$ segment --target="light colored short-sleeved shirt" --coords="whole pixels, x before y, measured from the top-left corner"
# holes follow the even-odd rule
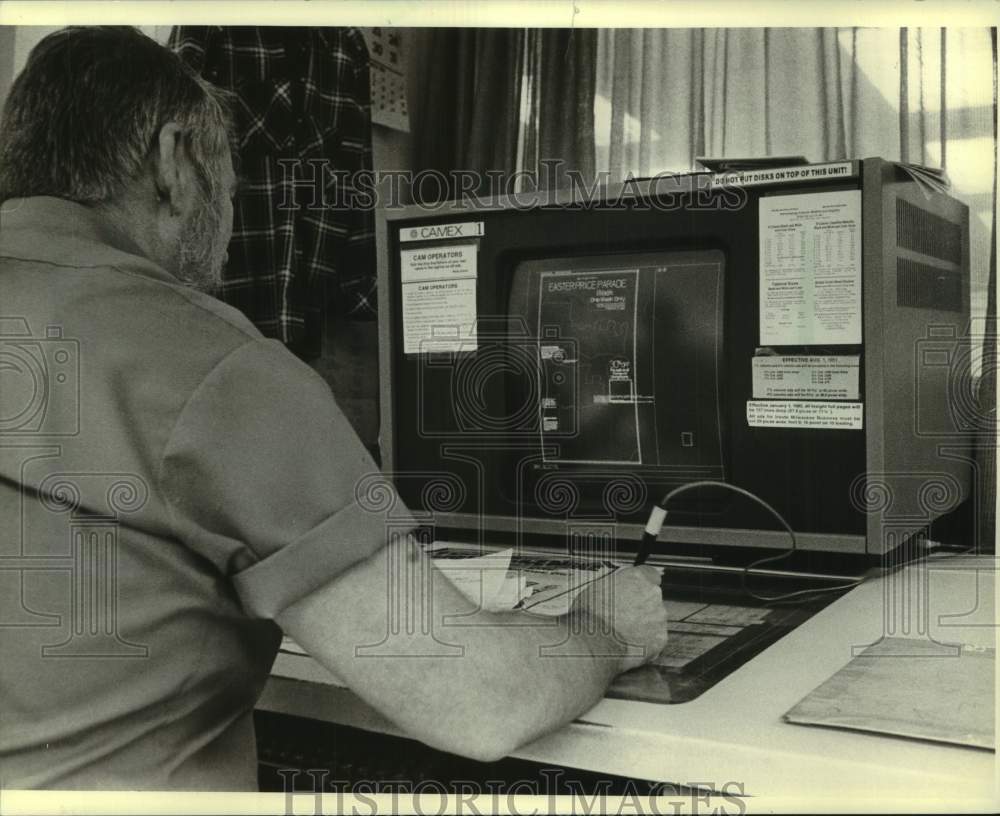
[[[256,757],[251,715],[276,652],[281,633],[270,618],[385,544],[385,519],[356,501],[358,483],[376,470],[321,378],[227,305],[184,286],[145,258],[92,209],[58,198],[8,200],[0,211],[0,787],[256,789]]]

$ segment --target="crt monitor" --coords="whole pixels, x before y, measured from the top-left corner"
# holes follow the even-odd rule
[[[898,165],[875,158],[730,175],[692,174],[615,187],[384,212],[378,223],[380,262],[380,347],[383,463],[407,504],[427,520],[439,538],[556,540],[587,526],[612,532],[621,547],[638,541],[652,504],[671,488],[697,480],[721,481],[752,491],[786,517],[804,550],[876,556],[891,550],[968,497],[969,461],[948,453],[970,443],[972,427],[955,407],[969,353],[968,211],[944,192],[925,190]],[[659,542],[706,548],[786,549],[788,535],[758,506],[728,492],[708,490],[689,493],[674,505]]]

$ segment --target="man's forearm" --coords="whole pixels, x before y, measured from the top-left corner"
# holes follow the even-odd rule
[[[511,645],[511,651],[520,653],[518,670],[508,675],[513,687],[507,690],[510,695],[517,695],[518,703],[508,714],[507,732],[515,748],[573,719],[596,704],[603,696],[611,680],[622,671],[626,645],[620,642],[606,620],[579,607],[568,614],[557,618],[544,618],[523,613],[515,613],[508,617],[518,618],[519,642]]]
[[[624,649],[602,618],[582,608],[557,619],[518,613],[488,613],[470,604],[421,552],[398,549],[371,558],[320,592],[295,605],[280,616],[278,622],[314,656],[338,674],[360,696],[412,735],[438,748],[484,760],[503,756],[519,745],[572,719],[600,699],[611,678],[621,669]]]
[[[600,700],[612,678],[622,670],[623,648],[606,628],[603,621],[580,609],[560,618],[534,616],[523,613],[494,614],[476,613],[464,631],[446,621],[440,630],[445,639],[462,644],[463,652],[453,666],[440,665],[445,687],[431,690],[420,718],[427,724],[427,715],[437,709],[440,715],[430,717],[451,751],[489,759],[506,755],[517,747],[572,720]],[[413,666],[413,682],[420,683],[421,668]],[[427,742],[434,742],[434,735],[428,734]]]

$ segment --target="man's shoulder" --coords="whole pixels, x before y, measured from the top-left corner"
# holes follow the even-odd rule
[[[313,379],[328,388],[311,368],[296,357],[278,340],[267,337],[239,310],[211,295],[186,286],[138,275],[126,265],[117,264],[105,270],[105,274],[120,279],[104,288],[107,313],[133,311],[130,316],[119,322],[122,343],[131,339],[145,349],[144,355],[152,354],[176,379],[195,387],[214,372],[223,372],[229,388],[256,389],[302,389]]]
[[[156,355],[167,368],[185,367],[205,374],[239,349],[239,357],[257,368],[268,368],[280,361],[293,365],[299,361],[278,341],[269,339],[239,310],[211,295],[181,284],[146,277],[125,264],[116,264],[101,271],[110,281],[104,289],[108,312],[132,310],[133,314],[119,323],[124,343],[129,337]]]
[[[170,320],[197,323],[238,340],[259,339],[261,334],[242,313],[213,297],[187,286],[156,263],[140,254],[137,247],[109,228],[107,220],[90,209],[69,201],[50,196],[6,201],[0,209],[0,263],[13,287],[30,302],[41,298],[50,307],[93,309],[103,298],[111,304],[118,319],[125,318],[129,312],[142,312],[146,321]]]
[[[4,314],[17,314],[26,325],[23,333],[38,337],[56,328],[61,336],[72,339],[86,355],[92,371],[130,370],[140,380],[170,381],[181,391],[191,391],[220,363],[239,349],[243,368],[259,369],[261,374],[277,366],[299,369],[298,361],[280,342],[266,339],[242,312],[218,299],[177,282],[142,258],[106,252],[98,264],[61,264],[49,258],[14,258],[0,254],[0,269],[4,274]]]
[[[45,337],[50,330],[77,343],[93,379],[115,381],[126,375],[131,386],[162,394],[167,387],[183,402],[183,395],[192,393],[224,360],[231,387],[254,388],[257,383],[293,378],[297,384],[312,372],[278,341],[266,339],[242,312],[210,295],[183,284],[163,268],[127,247],[108,239],[98,218],[81,206],[55,199],[27,199],[0,211],[0,270],[4,282],[0,317],[18,316],[22,336]]]
[[[178,338],[193,330],[199,335],[210,334],[216,342],[240,344],[247,341],[263,339],[263,335],[242,312],[211,295],[180,283],[148,261],[122,253],[111,252],[95,264],[55,268],[51,277],[40,275],[29,285],[51,303],[64,301],[64,305],[74,304],[85,313],[89,309],[111,313],[118,322],[132,323],[139,319],[148,326],[164,323],[175,327]],[[18,263],[38,267],[52,266],[43,259],[24,259]],[[0,258],[0,263],[9,259]]]
[[[207,330],[218,334],[220,340],[225,339],[234,344],[241,344],[249,341],[265,339],[260,331],[241,311],[212,295],[181,284],[145,279],[151,303],[158,309],[165,307],[177,319],[200,324]],[[126,268],[116,264],[112,268],[114,272],[125,275],[133,274]]]

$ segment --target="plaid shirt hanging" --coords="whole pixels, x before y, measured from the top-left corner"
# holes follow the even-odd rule
[[[370,320],[376,316],[373,218],[370,207],[357,206],[356,172],[371,170],[368,55],[361,31],[349,28],[227,27],[174,27],[169,45],[196,71],[217,86],[234,92],[241,184],[234,210],[234,229],[220,297],[246,314],[266,336],[278,338],[302,357],[316,357],[322,349],[323,325],[327,308],[354,319]]]

